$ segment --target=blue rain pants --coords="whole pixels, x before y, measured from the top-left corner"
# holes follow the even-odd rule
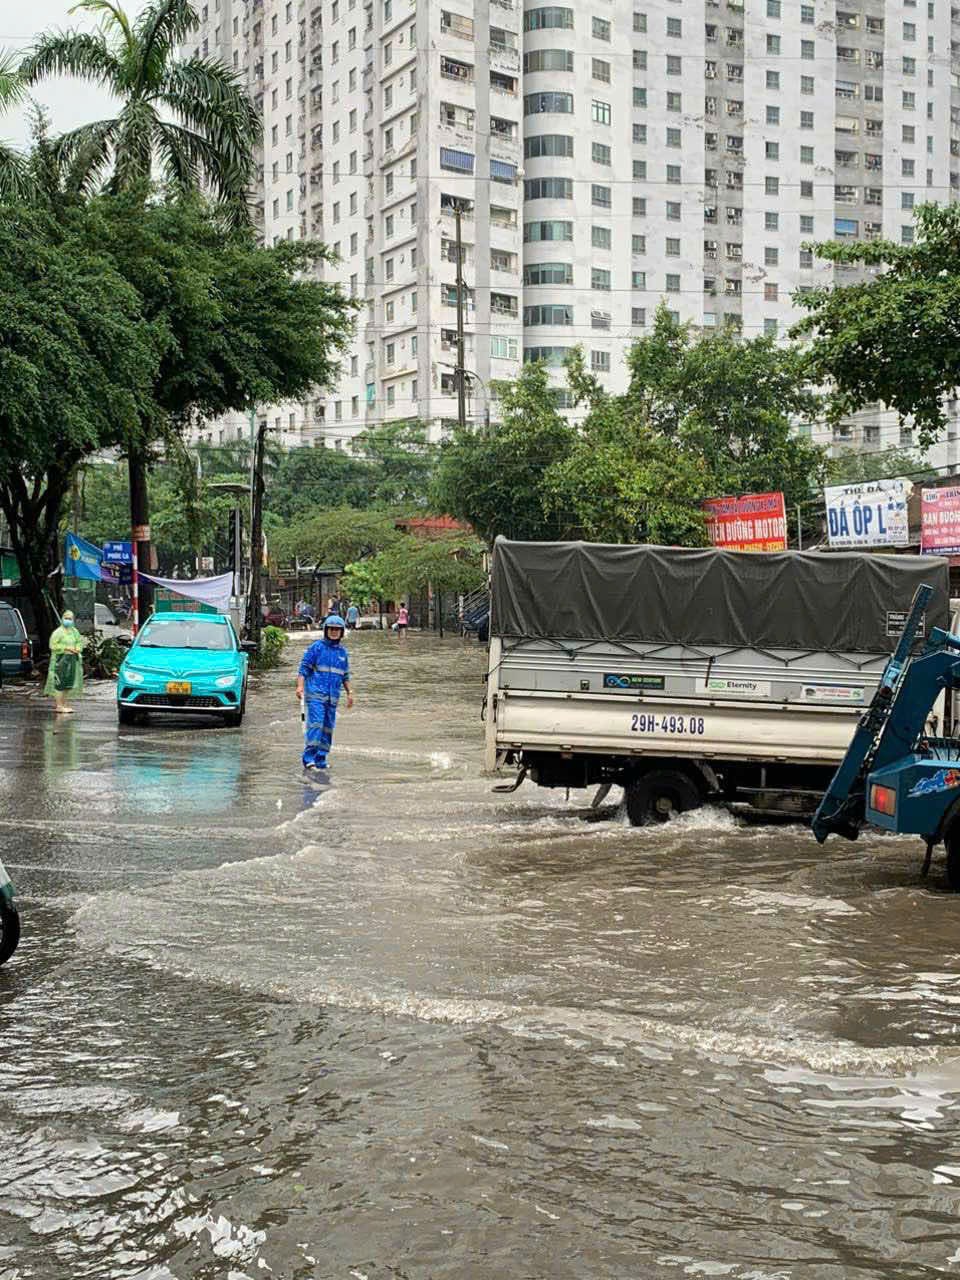
[[[308,694],[305,698],[306,721],[305,726],[305,747],[302,759],[304,766],[326,767],[328,753],[331,748],[336,719],[338,699],[327,694]]]

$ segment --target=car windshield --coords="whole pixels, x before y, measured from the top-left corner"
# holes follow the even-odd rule
[[[233,645],[229,627],[225,623],[206,620],[164,619],[154,619],[146,625],[140,633],[137,643],[138,648],[186,649],[222,651],[233,651]]]

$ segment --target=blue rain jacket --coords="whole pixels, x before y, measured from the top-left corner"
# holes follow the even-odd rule
[[[344,681],[348,681],[350,677],[348,651],[342,642],[334,644],[324,638],[313,643],[305,652],[299,668],[299,673],[304,679],[304,693],[306,699],[328,699],[335,704],[339,698]]]

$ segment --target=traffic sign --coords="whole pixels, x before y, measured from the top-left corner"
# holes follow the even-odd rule
[[[128,541],[106,541],[103,548],[103,560],[109,564],[132,564],[132,544]]]

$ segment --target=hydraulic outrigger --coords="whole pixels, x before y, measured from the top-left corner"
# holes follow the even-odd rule
[[[923,585],[918,588],[894,652],[886,666],[878,688],[813,819],[812,829],[820,844],[833,833],[855,840],[865,822],[892,832],[918,834],[927,842],[924,875],[928,871],[933,850],[939,842],[945,843],[947,879],[951,889],[960,890],[960,738],[931,736],[926,732],[930,714],[942,692],[960,688],[960,637],[935,627],[921,652],[912,655],[933,588]]]

